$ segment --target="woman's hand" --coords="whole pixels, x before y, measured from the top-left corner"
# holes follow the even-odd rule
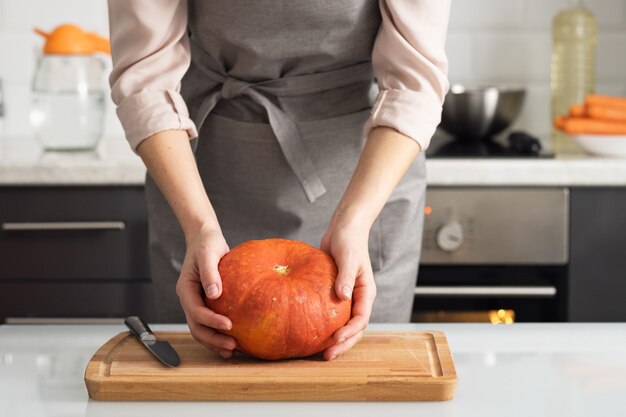
[[[369,230],[392,192],[420,150],[417,142],[393,129],[386,127],[375,127],[370,133],[350,183],[336,209],[327,232],[322,240],[321,248],[332,255],[338,267],[338,275],[335,289],[338,296],[346,299],[353,298],[352,316],[346,325],[337,331],[334,336],[336,343],[324,352],[324,357],[329,360],[346,351],[359,341],[368,323],[376,293],[376,289],[369,257],[368,246]],[[345,286],[347,296],[343,294]]]
[[[218,298],[222,292],[222,284],[218,269],[219,260],[230,250],[220,230],[205,226],[201,226],[197,232],[187,238],[187,250],[176,289],[192,335],[197,341],[226,358],[230,358],[236,346],[235,338],[220,333],[215,330],[229,330],[233,327],[229,318],[211,311],[205,304],[203,298],[203,292],[210,299]]]
[[[321,248],[333,257],[338,267],[338,274],[335,285],[335,291],[338,296],[345,300],[353,299],[351,318],[345,326],[336,331],[333,337],[336,343],[325,350],[324,355],[325,360],[331,360],[342,354],[351,348],[361,339],[368,324],[376,294],[376,288],[369,256],[368,247],[369,228],[357,225],[345,226],[331,226],[321,241]]]

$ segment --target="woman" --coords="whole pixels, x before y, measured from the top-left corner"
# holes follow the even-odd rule
[[[109,0],[113,67],[110,79],[117,112],[131,145],[149,169],[146,185],[149,216],[151,268],[161,322],[186,320],[194,338],[228,359],[236,347],[235,340],[214,330],[231,328],[230,320],[207,309],[201,299],[202,290],[210,298],[220,297],[222,286],[217,266],[220,258],[241,241],[273,237],[295,239],[319,246],[334,257],[339,271],[335,291],[341,298],[354,300],[351,320],[334,334],[335,343],[323,353],[328,361],[348,350],[359,340],[369,321],[409,321],[420,250],[425,180],[423,153],[440,119],[441,107],[447,88],[447,61],[444,50],[450,0],[353,0],[344,2],[257,0],[253,2],[237,0]],[[372,109],[371,92],[375,73],[380,91]]]

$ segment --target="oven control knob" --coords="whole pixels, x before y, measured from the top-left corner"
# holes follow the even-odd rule
[[[439,248],[447,252],[453,252],[459,249],[463,243],[464,236],[463,235],[463,229],[461,225],[457,222],[451,222],[446,224],[445,224],[438,229],[436,236],[436,241]]]

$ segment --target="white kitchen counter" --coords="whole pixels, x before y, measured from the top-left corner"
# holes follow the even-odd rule
[[[591,186],[626,186],[626,159],[614,159],[585,156],[576,157],[544,159],[427,159],[427,173],[429,186],[539,186],[543,187],[558,186],[586,187]]]
[[[96,152],[86,153],[44,153],[38,143],[32,138],[12,138],[0,141],[0,185],[140,185],[144,183],[145,169],[140,159],[133,153],[123,138],[108,138],[102,141]],[[430,186],[626,186],[626,159],[615,159],[579,156],[567,158],[546,159],[431,159],[427,161],[428,182]]]
[[[127,142],[122,138],[104,138],[94,152],[44,152],[38,142],[33,138],[10,138],[0,141],[0,185],[144,185],[146,169],[140,158],[132,152]]]
[[[434,329],[446,332],[455,361],[459,380],[455,400],[436,403],[236,403],[216,402],[172,403],[133,402],[127,403],[89,401],[83,380],[85,366],[91,355],[100,345],[125,328],[121,326],[0,326],[0,417],[81,416],[115,417],[162,416],[226,416],[230,417],[245,416],[374,416],[476,416],[485,417],[626,416],[626,324],[566,324],[516,324],[512,326],[494,326],[486,324],[410,325],[370,325],[371,330],[403,330]],[[184,326],[155,326],[156,330],[184,330]]]

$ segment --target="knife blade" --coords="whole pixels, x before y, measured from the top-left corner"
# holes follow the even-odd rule
[[[180,363],[180,359],[177,353],[169,342],[157,340],[156,336],[152,332],[147,323],[137,316],[130,316],[125,319],[125,324],[131,331],[154,356],[164,364],[171,367],[177,367]]]

